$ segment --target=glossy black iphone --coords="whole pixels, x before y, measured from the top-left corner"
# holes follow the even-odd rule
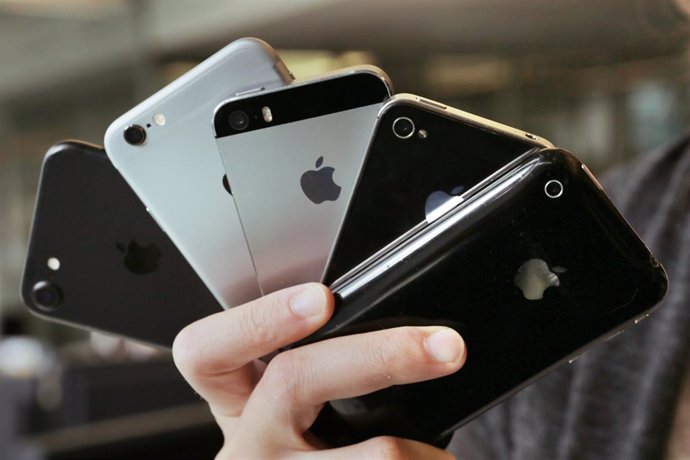
[[[548,141],[510,127],[411,94],[399,94],[390,99],[379,113],[377,124],[358,178],[358,182],[341,225],[336,246],[332,249],[324,281],[330,283],[433,213],[447,200],[464,194],[471,188],[528,150],[552,146]]]
[[[159,346],[170,347],[177,332],[190,322],[221,310],[218,303],[113,166],[102,148],[77,141],[65,141],[52,146],[45,157],[42,169],[22,286],[22,297],[32,312],[48,319],[120,335]]]
[[[464,423],[580,353],[588,346],[644,319],[664,295],[668,283],[663,268],[608,199],[589,171],[572,155],[562,150],[546,149],[540,152],[525,154],[497,178],[469,194],[465,201],[430,223],[422,224],[331,286],[337,300],[335,316],[308,341],[402,325],[446,325],[455,328],[465,339],[469,353],[465,366],[455,374],[436,380],[410,385],[397,386],[357,398],[332,402],[314,430],[334,443],[386,434],[438,443]]]

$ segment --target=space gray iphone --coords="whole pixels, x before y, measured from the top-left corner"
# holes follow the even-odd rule
[[[262,291],[268,293],[294,284],[321,280],[327,259],[369,143],[378,112],[390,95],[391,87],[385,74],[378,68],[364,65],[315,80],[250,97],[231,100],[219,106],[213,119],[218,148],[226,170]]]
[[[222,101],[239,93],[258,92],[288,84],[294,79],[275,51],[264,41],[246,38],[233,42],[113,122],[105,134],[105,148],[112,162],[149,210],[152,216],[175,244],[223,307],[228,308],[256,298],[260,293],[250,254],[246,244],[233,199],[224,179],[225,172],[217,151],[210,122],[215,107]]]

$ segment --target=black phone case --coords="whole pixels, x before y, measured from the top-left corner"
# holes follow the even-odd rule
[[[454,375],[426,382],[393,387],[371,394],[330,403],[316,422],[313,431],[336,445],[379,435],[392,435],[439,444],[449,437],[456,428],[583,351],[588,346],[644,319],[665,294],[667,283],[665,271],[613,205],[585,166],[566,151],[551,149],[523,155],[507,172],[469,195],[466,200],[431,223],[423,223],[332,285],[336,300],[335,316],[319,331],[298,345],[328,338],[403,325],[447,325],[457,330],[467,342],[468,356],[465,366]]]
[[[460,120],[417,101],[400,100],[389,105],[382,111],[360,172],[356,187],[340,229],[337,242],[332,251],[324,278],[326,285],[331,283],[377,251],[425,219],[426,213],[454,195],[461,195],[526,152],[542,146],[530,138],[493,131],[488,126],[467,120]],[[408,138],[399,138],[394,134],[393,125],[400,118],[411,120],[416,129]]]
[[[98,330],[169,348],[178,331],[195,320],[222,310],[219,304],[174,245],[149,214],[146,209],[111,163],[103,148],[77,141],[65,141],[54,145],[48,151],[43,163],[21,292],[25,303],[31,311],[47,319]],[[47,308],[38,301],[40,296],[52,296],[59,304]],[[56,258],[61,263],[58,270],[51,270],[47,264],[48,258]]]

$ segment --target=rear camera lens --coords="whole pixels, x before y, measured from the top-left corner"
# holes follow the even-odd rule
[[[47,311],[53,310],[62,302],[62,293],[59,287],[48,281],[40,281],[34,285],[31,292],[32,298],[37,307]]]
[[[142,126],[138,125],[131,125],[125,129],[124,134],[124,138],[127,143],[131,145],[137,146],[143,144],[146,139],[146,131]]]
[[[249,117],[246,112],[240,111],[235,111],[230,114],[228,119],[230,124],[231,128],[237,131],[245,130],[248,126],[249,122]]]
[[[415,126],[411,119],[404,117],[398,117],[393,123],[392,128],[393,132],[397,137],[401,139],[405,139],[409,138],[414,134],[415,130]]]
[[[545,184],[544,189],[546,195],[550,198],[557,198],[561,196],[563,192],[563,187],[562,183],[556,180],[550,180]]]

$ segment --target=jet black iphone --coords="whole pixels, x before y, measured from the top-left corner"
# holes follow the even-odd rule
[[[358,177],[357,184],[340,227],[336,245],[332,248],[324,280],[330,283],[427,217],[431,219],[442,210],[448,200],[451,204],[459,199],[471,188],[527,151],[553,146],[550,142],[528,133],[410,94],[400,94],[390,98],[379,112],[376,127]]]
[[[605,339],[646,318],[665,293],[668,283],[663,268],[609,200],[587,168],[570,154],[562,150],[546,149],[521,156],[498,176],[471,191],[463,201],[430,222],[424,222],[330,286],[336,297],[336,311],[330,322],[306,342],[401,325],[447,325],[459,331],[468,346],[468,357],[465,366],[453,375],[427,382],[393,387],[361,397],[331,402],[313,430],[335,444],[381,435],[393,435],[439,444],[461,425],[580,353],[598,340]]]
[[[77,141],[64,141],[49,148],[43,163],[21,292],[25,303],[33,312],[47,319],[119,335],[156,345],[170,348],[177,332],[190,322],[222,310],[219,304],[113,166],[102,148]]]

